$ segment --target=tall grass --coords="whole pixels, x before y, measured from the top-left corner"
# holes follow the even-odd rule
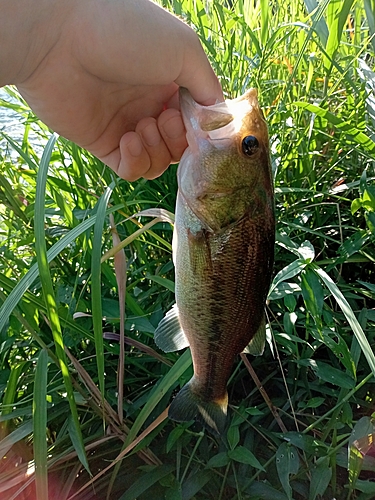
[[[370,499],[375,497],[374,421],[375,327],[375,190],[374,186],[375,134],[375,1],[296,0],[274,1],[165,0],[161,3],[195,28],[228,97],[235,97],[251,86],[257,87],[269,127],[276,191],[277,235],[275,273],[267,307],[269,344],[262,358],[238,357],[229,383],[230,411],[226,440],[220,441],[193,423],[177,424],[166,419],[166,410],[176,390],[190,378],[192,370],[190,353],[159,353],[152,339],[155,327],[174,301],[174,277],[171,256],[172,216],[177,188],[174,165],[157,180],[129,183],[118,179],[99,161],[63,138],[54,138],[11,87],[7,91],[14,101],[2,100],[1,105],[17,111],[24,136],[17,139],[1,131],[0,216],[0,405],[0,497],[8,499],[145,499],[297,499]],[[114,256],[124,249],[127,272],[124,284],[124,261],[114,267]],[[43,157],[30,135],[34,131],[44,148]],[[118,359],[124,359],[124,380],[118,378]],[[156,218],[131,217],[145,209]],[[118,342],[124,337],[125,358]],[[119,312],[125,300],[125,316]]]

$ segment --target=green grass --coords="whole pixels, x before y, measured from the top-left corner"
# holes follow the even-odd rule
[[[171,259],[172,216],[177,188],[174,165],[159,179],[130,183],[116,178],[102,163],[64,138],[54,138],[11,87],[6,90],[16,101],[0,103],[17,111],[24,133],[21,140],[5,136],[0,149],[0,407],[0,498],[112,499],[255,500],[374,499],[375,458],[371,441],[375,434],[375,271],[375,142],[374,104],[375,78],[375,1],[291,0],[280,2],[173,0],[161,2],[194,26],[228,97],[235,97],[251,86],[257,87],[269,127],[276,192],[277,237],[274,279],[267,306],[269,343],[262,358],[238,357],[229,384],[230,411],[225,445],[195,423],[177,424],[168,420],[165,411],[177,389],[192,376],[190,352],[163,354],[153,343],[153,331],[174,300],[174,274]],[[37,132],[44,149],[43,156],[30,139],[31,130]],[[118,387],[119,359],[124,359],[124,387]],[[130,216],[152,209],[152,218]],[[125,354],[118,344],[124,336]]]

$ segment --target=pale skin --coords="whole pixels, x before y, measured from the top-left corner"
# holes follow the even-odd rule
[[[178,94],[179,85],[188,88],[195,100],[206,106],[223,99],[221,87],[193,30],[180,20],[149,0],[0,0],[0,86],[14,84],[40,119],[55,131],[91,152],[110,167],[121,177],[130,181],[143,177],[150,179],[157,177],[172,163],[178,161],[187,145],[184,127],[179,109]]]

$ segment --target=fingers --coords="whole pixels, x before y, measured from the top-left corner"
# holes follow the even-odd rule
[[[180,112],[175,109],[168,109],[161,113],[157,120],[151,117],[142,119],[137,125],[135,131],[124,134],[120,141],[119,148],[112,152],[112,153],[101,159],[117,173],[122,178],[129,181],[134,181],[141,177],[148,179],[153,179],[161,175],[168,167],[171,163],[179,161],[183,152],[187,146],[186,133],[182,120]]]
[[[186,133],[180,111],[171,108],[164,111],[158,118],[158,127],[161,133],[163,139],[170,153],[171,157],[170,162],[178,162],[187,146]]]
[[[121,138],[119,148],[117,151],[116,165],[115,166],[108,162],[107,163],[110,167],[114,169],[119,176],[124,179],[130,181],[134,181],[143,176],[150,169],[150,159],[139,135],[135,132],[128,132]]]

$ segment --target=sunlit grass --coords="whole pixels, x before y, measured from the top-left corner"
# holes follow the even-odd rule
[[[28,497],[53,498],[89,498],[133,499],[158,498],[183,499],[373,499],[375,462],[370,452],[374,431],[375,257],[374,118],[375,62],[374,13],[370,1],[235,1],[167,0],[160,2],[195,27],[227,96],[235,97],[251,86],[257,86],[269,129],[276,190],[277,237],[275,271],[267,308],[269,344],[263,357],[249,359],[251,367],[238,360],[229,383],[230,411],[226,441],[220,441],[192,423],[176,424],[167,420],[165,411],[175,393],[192,375],[190,353],[158,353],[152,338],[156,325],[174,302],[170,215],[160,209],[173,213],[177,186],[174,165],[158,180],[129,183],[115,178],[112,172],[90,154],[60,137],[51,151],[50,131],[36,119],[14,89],[8,89],[12,104],[0,103],[17,111],[22,129],[20,138],[3,133],[0,152],[0,336],[0,452],[0,497],[19,499],[24,486]],[[114,267],[110,213],[127,260],[124,333],[126,346],[121,419],[118,414],[118,373],[120,318],[118,283]],[[150,209],[158,220],[130,216]],[[85,469],[84,447],[91,476]]]

